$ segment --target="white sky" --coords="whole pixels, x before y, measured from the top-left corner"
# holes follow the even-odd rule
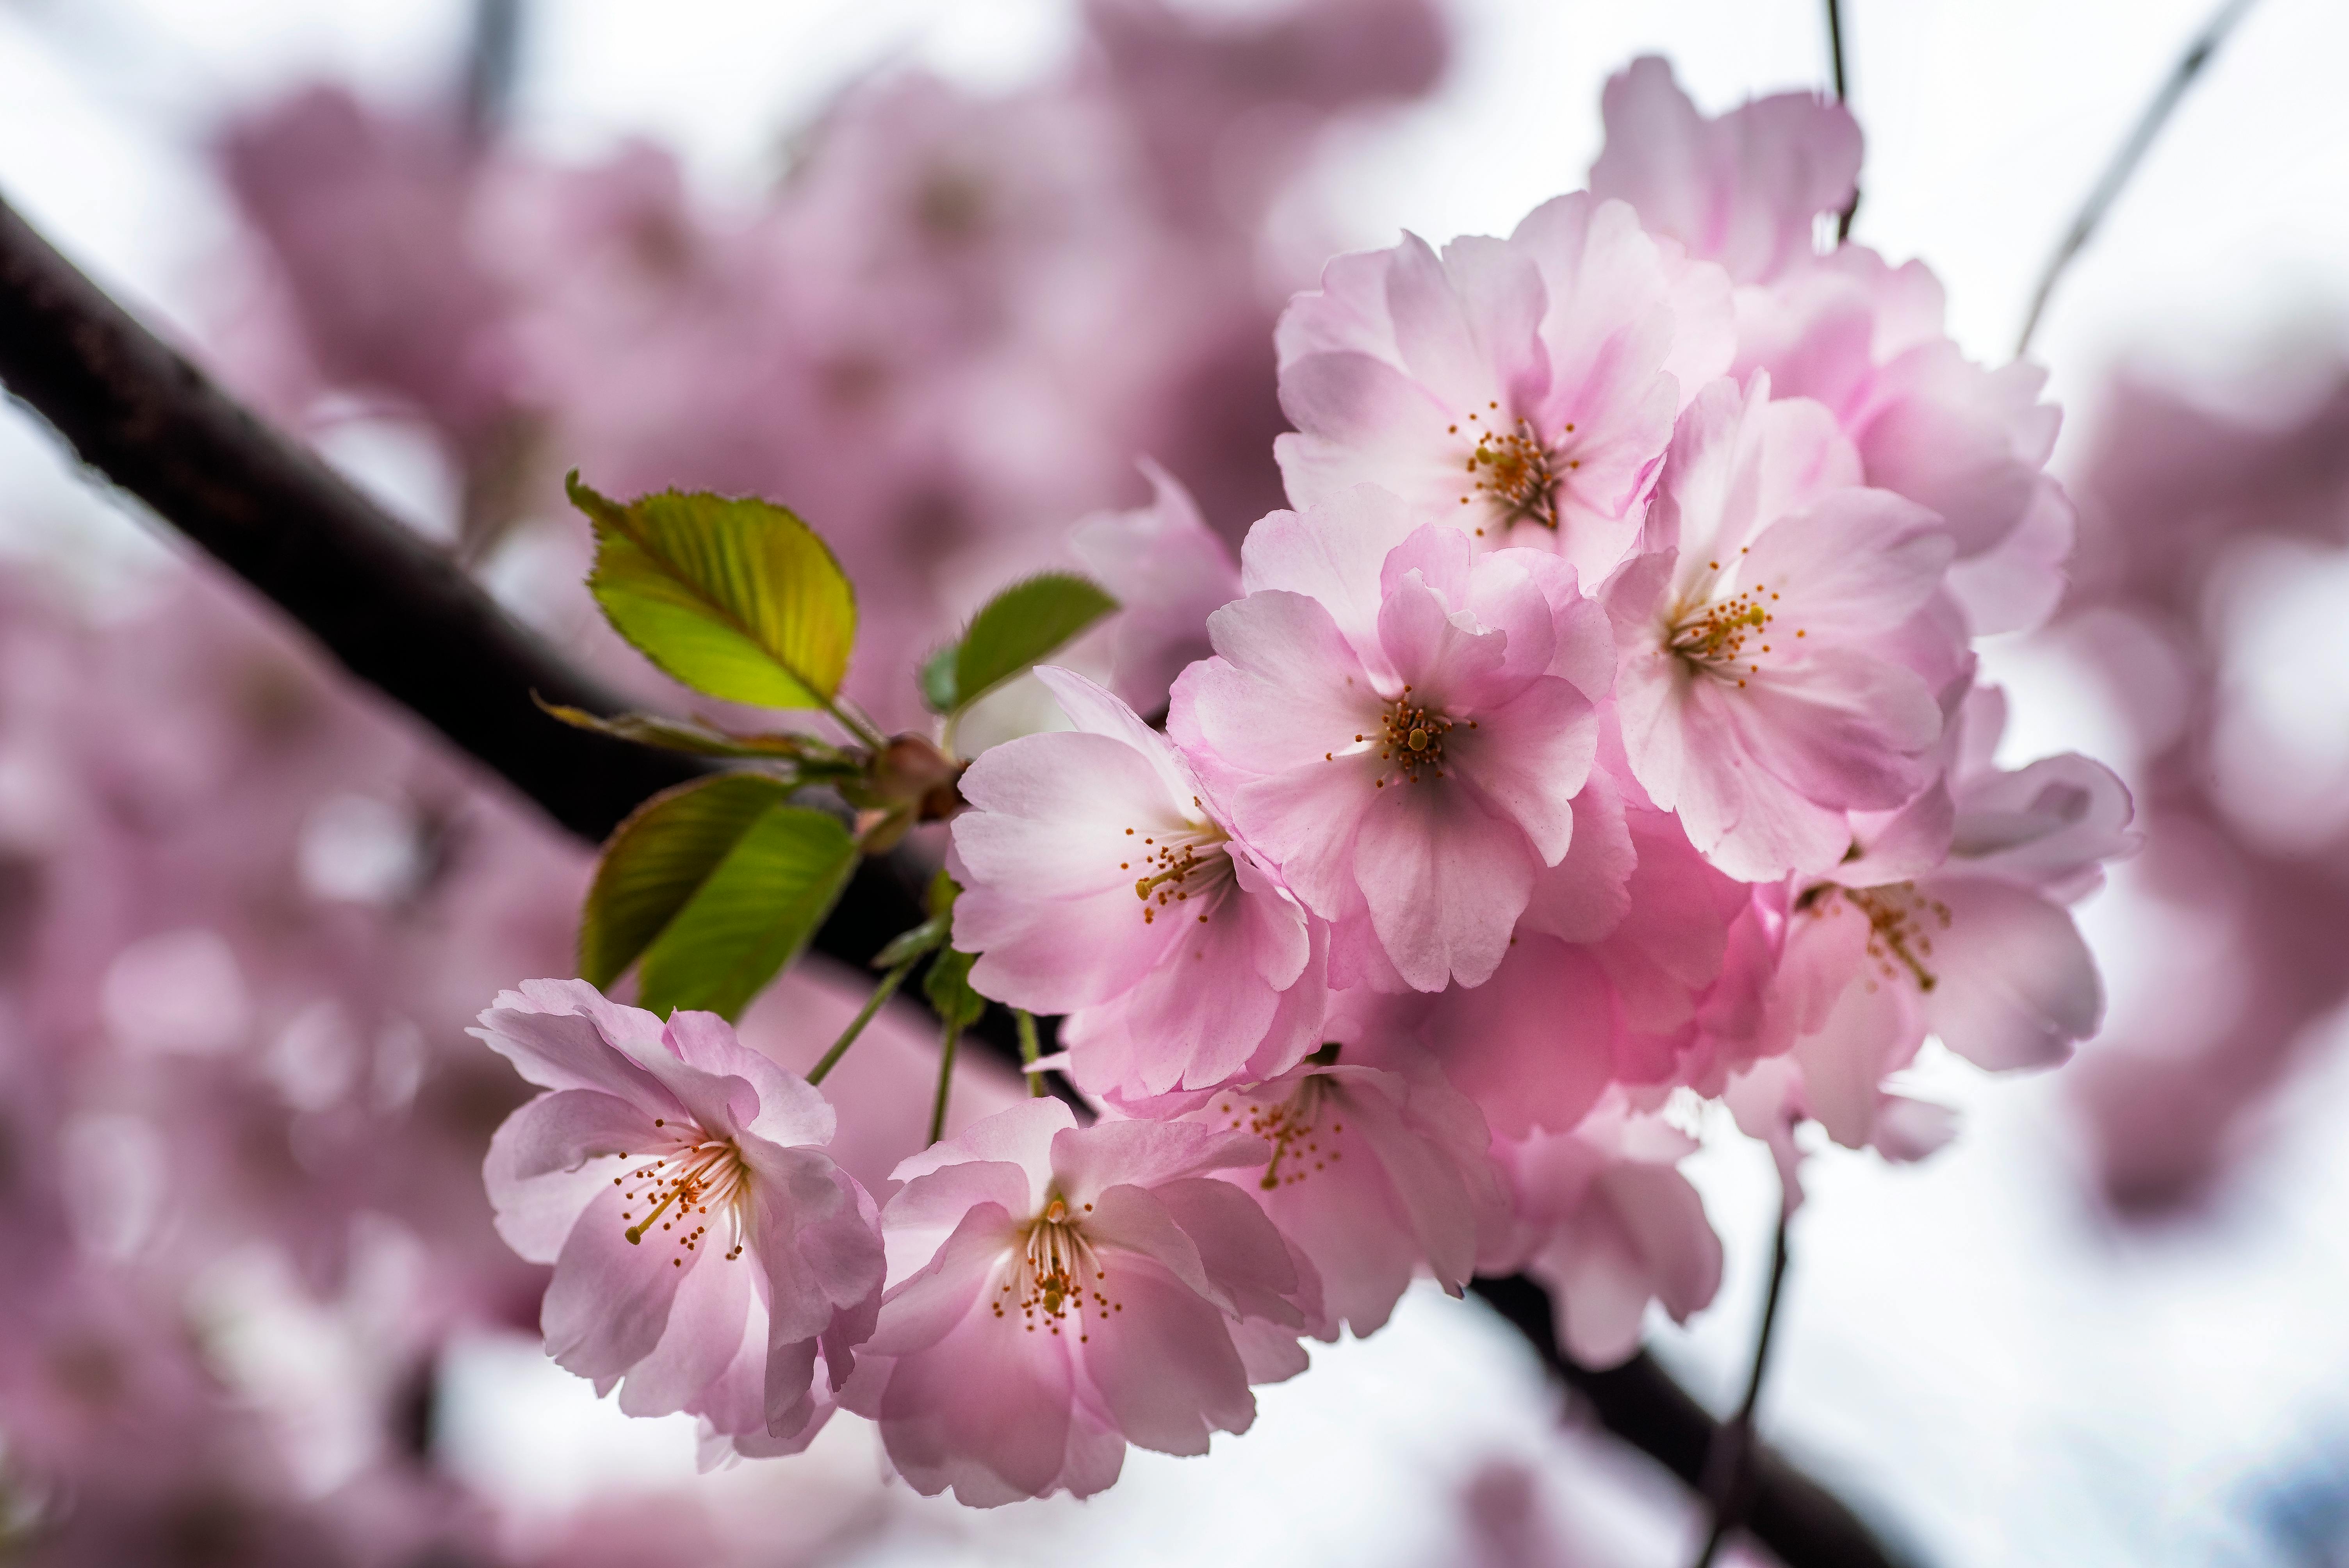
[[[2310,1084],[2217,1226],[2152,1239],[2106,1236],[2082,1206],[2055,1083],[1989,1084],[1949,1069],[1970,1123],[1957,1149],[1915,1171],[1839,1155],[1816,1162],[1766,1416],[1772,1429],[1858,1497],[1880,1502],[1938,1562],[2056,1565],[2282,1563],[2252,1527],[2253,1477],[2320,1462],[2349,1429],[2349,1271],[2337,1221],[2349,1174],[2330,1081]],[[197,150],[221,109],[326,72],[398,98],[435,88],[466,22],[458,0],[0,0],[0,191],[109,284],[163,316],[197,317],[201,278],[229,229]],[[1451,1489],[1487,1449],[1557,1459],[1545,1398],[1511,1347],[1458,1306],[1417,1300],[1390,1334],[1268,1395],[1258,1432],[1202,1463],[1137,1459],[1119,1492],[1086,1511],[1049,1506],[970,1521],[916,1509],[871,1562],[1005,1562],[1077,1553],[1123,1562],[1434,1562]],[[2333,0],[2263,0],[2207,75],[2056,299],[2037,344],[2058,397],[2084,398],[2124,353],[2189,368],[2233,366],[2278,345],[2333,346],[2349,315],[2349,6]],[[1948,285],[1956,335],[1979,358],[2006,357],[2041,261],[2209,0],[1848,0],[1850,69],[1869,150],[1857,236],[1898,259],[1923,255]],[[1826,79],[1823,16],[1812,0],[1459,0],[1460,58],[1435,102],[1355,137],[1339,155],[1330,219],[1350,243],[1506,230],[1536,201],[1578,184],[1598,146],[1599,85],[1631,55],[1663,51],[1703,106]],[[1067,0],[537,0],[517,110],[522,132],[552,151],[585,157],[629,132],[671,140],[710,188],[754,189],[781,131],[854,72],[881,58],[919,58],[981,83],[1015,83],[1068,46]],[[627,1428],[534,1358],[485,1344],[451,1392],[456,1452],[478,1474],[540,1505],[631,1475],[690,1470],[682,1433]],[[1772,1193],[1754,1150],[1709,1149],[1695,1169],[1733,1253],[1723,1304],[1662,1347],[1696,1384],[1724,1403],[1752,1327]],[[16,534],[122,539],[14,412],[0,417],[0,502]],[[1686,1551],[1654,1508],[1555,1481],[1555,1503],[1640,1563],[1671,1563]],[[2020,726],[2060,747],[2094,723],[2072,694],[2024,682]],[[802,1474],[869,1487],[869,1462],[847,1436]],[[2107,896],[2089,920],[2108,957],[2126,964],[2128,913]],[[722,1480],[745,1496],[796,1482]]]

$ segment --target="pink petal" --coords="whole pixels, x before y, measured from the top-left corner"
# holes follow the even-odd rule
[[[1571,838],[1563,859],[1537,876],[1520,925],[1525,931],[1544,933],[1568,943],[1597,943],[1617,928],[1633,905],[1629,883],[1640,859],[1631,841],[1620,789],[1604,769],[1593,769],[1580,794],[1574,798]]]
[[[1549,938],[1523,933],[1489,981],[1470,990],[1446,993],[1437,1014],[1444,1070],[1454,1085],[1480,1107],[1489,1121],[1504,1135],[1523,1139],[1537,1130],[1568,1132],[1584,1119],[1614,1075],[1615,997],[1605,973],[1590,956]]]
[[[1951,1049],[1988,1070],[2008,1070],[2053,1065],[2067,1057],[2073,1042],[2094,1034],[2102,1015],[2103,996],[2095,962],[2067,912],[2021,888],[1984,880],[1950,879],[1929,883],[1930,892],[1949,912],[1950,925],[1932,935],[1933,950],[1927,961],[1939,979],[1924,1001],[1928,1024]]]
[[[1383,789],[1362,817],[1354,845],[1356,873],[1381,944],[1402,975],[1417,990],[1438,991],[1449,983],[1480,985],[1498,965],[1517,917],[1528,901],[1538,857],[1522,831],[1468,789],[1452,787],[1450,780],[1426,779]]]
[[[671,1232],[652,1231],[641,1243],[630,1243],[623,1212],[633,1205],[621,1188],[605,1186],[585,1208],[559,1254],[541,1313],[548,1355],[576,1376],[597,1379],[616,1377],[649,1355],[660,1341],[684,1274],[706,1255],[700,1251],[688,1253],[677,1246]]]
[[[1573,799],[1583,790],[1596,752],[1598,720],[1589,702],[1568,682],[1546,676],[1535,679],[1509,702],[1479,713],[1474,732],[1455,728],[1445,744],[1447,769],[1475,786],[1491,803],[1523,830],[1545,865],[1556,866],[1568,852],[1574,834]]]
[[[1242,548],[1242,583],[1246,592],[1280,591],[1303,594],[1320,602],[1353,649],[1381,678],[1389,675],[1375,631],[1386,563],[1392,552],[1421,530],[1422,517],[1389,491],[1367,484],[1347,489],[1302,512],[1272,512],[1251,528]]]
[[[1261,1164],[1269,1156],[1262,1141],[1246,1134],[1223,1132],[1190,1124],[1142,1121],[1106,1121],[1058,1133],[1053,1140],[1053,1187],[1071,1205],[1093,1201],[1111,1186],[1126,1185],[1142,1188],[1230,1167]]]
[[[1256,1406],[1223,1313],[1163,1269],[1137,1260],[1118,1269],[1112,1286],[1115,1310],[1084,1313],[1078,1318],[1089,1341],[1076,1347],[1088,1380],[1125,1437],[1140,1446],[1174,1454],[1205,1454],[1212,1430],[1244,1431],[1252,1424]]]
[[[752,1297],[755,1265],[748,1257],[725,1258],[723,1247],[705,1243],[688,1256],[657,1347],[630,1368],[620,1392],[619,1408],[629,1416],[659,1416],[685,1409],[720,1377],[743,1348]]]

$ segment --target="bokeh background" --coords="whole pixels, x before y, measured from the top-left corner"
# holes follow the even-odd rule
[[[1269,321],[1333,250],[1498,232],[1588,170],[1607,74],[1661,52],[1705,109],[1828,81],[1824,7],[1800,0],[522,0],[507,62],[468,0],[0,0],[0,192],[97,278],[421,531],[461,552],[515,612],[626,681],[577,585],[585,549],[552,480],[574,463],[600,486],[762,489],[839,542],[870,603],[872,692],[995,583],[1056,554],[1082,516],[1145,499],[1136,452],[1164,460],[1231,537],[1274,500]],[[318,662],[272,614],[71,468],[33,418],[0,408],[0,1542],[67,1522],[74,1562],[1676,1564],[1699,1528],[1674,1485],[1562,1405],[1520,1342],[1479,1307],[1414,1295],[1384,1336],[1318,1352],[1315,1374],[1265,1392],[1257,1429],[1196,1461],[1135,1453],[1111,1495],[972,1514],[884,1483],[866,1431],[843,1419],[806,1457],[696,1477],[689,1423],[628,1421],[545,1361],[528,1328],[536,1282],[496,1247],[470,1163],[514,1088],[461,1028],[500,984],[566,967],[585,853]],[[2112,996],[2106,1031],[2057,1074],[1993,1084],[1946,1057],[1917,1070],[1966,1120],[1953,1147],[1915,1168],[1828,1149],[1809,1172],[1762,1427],[1923,1563],[2349,1563],[2349,11],[2326,0],[2261,0],[2217,57],[2054,300],[2033,346],[2067,415],[2055,464],[2084,512],[2074,594],[2045,631],[1993,642],[1985,657],[2013,699],[2009,760],[2076,748],[2111,762],[2137,789],[2149,845],[2083,913]],[[1847,58],[1868,149],[1854,237],[1940,276],[1959,344],[1988,364],[2010,358],[2040,267],[2151,89],[2208,16],[2205,0],[1847,0]],[[1776,1194],[1766,1155],[1722,1123],[1689,1168],[1730,1251],[1719,1302],[1650,1344],[1717,1411],[1733,1405],[1758,1315]],[[768,1049],[810,1058],[850,1005],[819,975],[753,1019]],[[899,1088],[877,1050],[844,1096]]]

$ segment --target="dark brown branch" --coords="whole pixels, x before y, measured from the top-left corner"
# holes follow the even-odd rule
[[[2044,269],[2016,346],[2016,358],[2027,353],[2039,323],[2057,283],[2091,238],[2193,82],[2208,65],[2223,41],[2248,12],[2255,0],[2223,0],[2217,11],[2190,44],[2142,112],[2140,118],[2092,191]]]
[[[449,558],[424,543],[299,446],[259,421],[123,312],[0,201],[0,384],[52,426],[95,473],[129,492],[277,604],[350,672],[417,714],[583,839],[598,842],[647,795],[705,771],[703,763],[574,729],[546,716],[532,696],[611,715],[622,706],[502,613]],[[1561,1355],[1547,1294],[1519,1276],[1477,1282],[1476,1291],[1526,1334],[1539,1356],[1587,1398],[1609,1428],[1695,1487],[1718,1425],[1645,1357],[1608,1373],[1586,1372]],[[1779,1460],[1761,1453],[1749,1527],[1795,1568],[1889,1568],[1892,1561],[1837,1502]],[[890,861],[868,861],[816,940],[820,950],[859,965],[923,918],[918,885]],[[1009,1016],[994,1008],[977,1034],[1009,1063],[1019,1059]]]
[[[1788,1262],[1788,1214],[1783,1205],[1775,1228],[1772,1265],[1745,1394],[1736,1415],[1718,1430],[1716,1450],[1709,1457],[1704,1492],[1713,1507],[1712,1529],[1697,1560],[1696,1568],[1710,1568],[1731,1532],[1744,1522],[1752,1504],[1753,1459],[1757,1445],[1755,1418],[1775,1336],[1775,1331]]]
[[[357,491],[304,448],[264,425],[120,309],[0,201],[0,384],[52,426],[88,466],[131,495],[276,603],[349,671],[416,713],[579,835],[598,841],[646,796],[704,771],[698,763],[568,727],[538,710],[531,694],[605,715],[619,711],[618,702],[502,612],[455,563]]]
[[[1471,1289],[1526,1336],[1554,1374],[1588,1403],[1608,1430],[1656,1460],[1691,1488],[1702,1493],[1722,1427],[1645,1352],[1619,1367],[1597,1371],[1581,1367],[1566,1355],[1557,1340],[1551,1299],[1540,1284],[1523,1276],[1476,1279]],[[1756,1444],[1751,1453],[1751,1497],[1744,1526],[1791,1568],[1893,1568],[1909,1560],[1893,1553],[1837,1499],[1765,1445]]]
[[[1848,100],[1845,43],[1843,34],[1841,0],[1826,0],[1834,91],[1838,104],[1846,104]],[[1852,196],[1837,216],[1837,241],[1839,244],[1847,240],[1860,200],[1860,191],[1856,184]]]

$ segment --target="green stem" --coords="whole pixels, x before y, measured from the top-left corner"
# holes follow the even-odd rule
[[[943,1136],[949,1101],[953,1074],[961,1029],[960,1024],[950,1019],[945,1026],[940,1070],[926,1147],[939,1140]]]
[[[811,1087],[820,1084],[858,1037],[880,1009],[907,976],[918,959],[918,954],[889,970],[877,985],[868,1001],[832,1047],[805,1077]]]
[[[875,724],[847,698],[843,696],[824,702],[824,710],[876,754],[889,744]]]
[[[1026,1074],[1031,1098],[1042,1098],[1049,1093],[1042,1073],[1033,1069],[1040,1053],[1037,1026],[1034,1016],[1024,1009],[1013,1009],[1021,1061],[1028,1070]]]

